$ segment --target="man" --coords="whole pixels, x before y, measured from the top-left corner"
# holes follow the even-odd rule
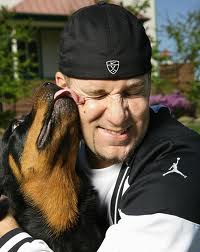
[[[80,115],[83,136],[78,159],[78,167],[84,171],[98,192],[100,204],[99,211],[99,218],[107,218],[109,225],[105,238],[98,252],[198,252],[200,248],[200,189],[199,185],[200,175],[200,139],[199,135],[186,128],[170,116],[169,111],[165,108],[149,109],[151,59],[151,49],[149,40],[140,21],[122,7],[101,2],[95,5],[84,8],[73,14],[65,27],[60,46],[60,58],[59,65],[60,71],[56,73],[56,84],[64,88],[68,87],[81,97],[83,101],[78,107]],[[18,250],[11,251],[51,251],[43,241],[36,240],[26,241],[31,238],[20,229],[14,229],[18,226],[10,215],[2,221],[0,231],[4,244],[10,249],[18,245]]]

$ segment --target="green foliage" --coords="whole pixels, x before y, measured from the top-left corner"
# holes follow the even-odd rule
[[[200,127],[198,123],[198,125],[196,124],[190,123],[192,124],[187,125],[188,127],[200,134]]]
[[[136,1],[135,1],[134,5],[127,5],[125,6],[122,1],[119,1],[119,4],[124,7],[128,10],[135,15],[139,15],[141,12],[145,13],[147,9],[150,5],[149,0],[144,0],[142,1],[138,0]],[[112,0],[107,0],[104,2],[111,3],[112,3]]]
[[[200,134],[200,117],[195,118],[193,117],[184,116],[179,118],[178,119],[180,123],[181,121],[181,123],[189,128],[190,128]]]
[[[173,40],[175,43],[175,53],[173,57],[174,62],[179,62],[183,63],[190,62],[194,63],[196,74],[197,79],[200,79],[200,70],[199,66],[200,62],[200,10],[196,10],[191,12],[190,13],[189,11],[187,15],[181,16],[175,21],[173,19],[173,21],[168,19],[168,24],[164,27],[167,34],[169,38]]]
[[[188,83],[190,87],[190,90],[185,94],[188,98],[194,105],[195,107],[196,105],[197,114],[200,115],[200,82],[198,81],[190,81],[192,82]]]
[[[191,80],[188,84],[189,89],[184,94],[191,102],[196,109],[198,115],[200,112],[200,70],[199,66],[200,62],[200,10],[195,10],[197,11],[190,12],[186,15],[179,17],[176,21],[168,19],[167,25],[163,27],[168,37],[174,41],[175,45],[175,49],[174,53],[171,57],[165,58],[161,56],[158,49],[159,45],[159,42],[155,43],[153,47],[153,59],[157,61],[158,65],[162,64],[169,60],[173,61],[175,63],[193,63],[195,68],[195,80]],[[159,67],[154,66],[152,71],[153,93],[159,93],[163,94],[172,92],[175,87],[172,83],[164,79],[161,79],[158,73]]]
[[[22,21],[16,20],[15,15],[10,13],[3,7],[0,11],[0,102],[15,102],[21,97],[25,96],[31,90],[28,79],[35,77],[35,68],[38,66],[35,62],[35,56],[28,48],[33,41],[36,33],[32,25],[30,20]],[[17,40],[18,50],[14,51],[12,49]]]
[[[200,104],[200,82],[194,81],[192,81],[188,84],[190,85],[190,89],[187,95],[192,102],[194,102],[198,101]]]
[[[164,63],[168,60],[170,60],[170,57],[168,56],[163,56],[160,54],[159,47],[159,41],[155,41],[151,40],[152,48],[152,73],[151,71],[152,87],[153,93],[161,94],[172,93],[174,90],[174,85],[167,80],[163,78],[160,77],[159,72],[159,65]]]
[[[180,16],[174,21],[168,19],[168,23],[164,28],[169,38],[174,41],[175,45],[175,51],[172,57],[173,62],[184,63],[193,63],[195,70],[195,80],[191,80],[188,84],[190,90],[185,94],[191,102],[195,105],[197,109],[197,113],[200,113],[200,67],[199,69],[200,61],[200,10],[194,10],[196,11],[188,12],[185,16]]]
[[[142,11],[142,13],[146,13],[147,8],[150,6],[149,0],[145,0],[141,1],[136,1],[134,5],[133,7],[133,5],[129,5],[125,6],[124,7],[129,10],[129,11],[135,15],[139,15]],[[121,5],[123,6],[123,4],[121,1]]]

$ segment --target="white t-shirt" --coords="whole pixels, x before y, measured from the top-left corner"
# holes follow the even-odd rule
[[[79,153],[78,160],[78,165],[80,169],[82,169],[92,185],[93,185],[95,190],[97,191],[98,197],[99,202],[97,211],[99,215],[101,215],[106,212],[107,218],[109,222],[110,226],[112,223],[113,225],[110,212],[110,208],[111,200],[115,185],[122,165],[122,163],[120,163],[114,164],[108,167],[99,169],[95,169],[95,167],[90,167],[90,166],[87,160],[84,143],[83,145],[82,143],[81,146]]]

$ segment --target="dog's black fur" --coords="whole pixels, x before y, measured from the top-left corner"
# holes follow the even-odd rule
[[[72,157],[76,151],[71,153],[70,148],[78,149],[79,138],[78,113],[76,104],[71,98],[67,97],[60,98],[56,101],[53,100],[54,94],[60,89],[52,83],[44,83],[35,96],[35,100],[32,111],[22,119],[12,122],[6,131],[2,139],[0,173],[0,183],[1,193],[9,198],[0,201],[0,217],[2,218],[8,210],[8,206],[21,228],[34,237],[44,240],[54,252],[93,252],[97,250],[102,240],[102,235],[98,227],[96,220],[96,195],[86,178],[81,172],[75,170],[75,161],[71,162],[72,168],[66,165],[71,158],[76,159],[76,157]],[[56,168],[65,173],[65,169],[71,169],[70,178],[75,178],[76,182],[71,181],[74,186],[74,198],[77,194],[77,202],[72,203],[73,207],[77,209],[77,213],[72,212],[73,218],[63,227],[52,227],[50,219],[56,220],[60,216],[53,217],[48,219],[48,211],[44,213],[38,202],[40,195],[34,194],[34,188],[29,190],[42,171],[38,171],[36,167],[39,162],[44,162],[47,180],[43,176],[43,181],[46,187],[51,186],[51,190],[47,190],[49,193],[48,198],[55,197],[54,189],[60,191],[57,187],[60,182],[54,188],[54,184],[48,185],[48,178]],[[58,204],[56,197],[56,202],[49,200],[50,205],[48,209],[56,208],[59,210],[60,205],[54,206],[52,204]],[[43,110],[39,116],[40,122],[35,123],[35,119],[38,114],[42,106]],[[66,204],[74,199],[66,193]],[[35,153],[27,153],[28,148],[24,149],[30,144],[30,151]],[[46,156],[46,159],[42,160],[36,155]],[[71,211],[69,204],[65,211]],[[30,158],[30,163],[28,167],[22,167],[29,163]],[[41,127],[37,133],[37,127]],[[38,126],[33,130],[34,125]],[[33,134],[30,138],[29,134]],[[48,164],[48,169],[45,165]]]

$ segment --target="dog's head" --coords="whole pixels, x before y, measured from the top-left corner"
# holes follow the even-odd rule
[[[7,156],[9,165],[14,175],[19,182],[33,176],[35,174],[46,171],[48,173],[57,164],[63,166],[67,161],[72,160],[76,157],[79,139],[79,127],[77,107],[73,99],[68,96],[54,98],[55,93],[59,90],[59,87],[51,83],[44,83],[35,94],[32,111],[24,117],[14,121],[10,124],[3,137],[2,141],[4,146],[2,146],[8,150]],[[70,163],[73,167],[75,164]]]
[[[62,94],[55,96],[61,89],[54,84],[50,83],[44,83],[35,94],[32,111],[24,117],[11,123],[5,133],[2,140],[1,175],[4,179],[4,184],[10,190],[16,190],[28,201],[39,209],[45,217],[49,226],[57,233],[74,224],[77,217],[77,194],[79,186],[79,179],[76,174],[75,169],[75,165],[79,142],[79,118],[76,104],[71,97]],[[13,197],[14,191],[6,193],[8,197]]]

